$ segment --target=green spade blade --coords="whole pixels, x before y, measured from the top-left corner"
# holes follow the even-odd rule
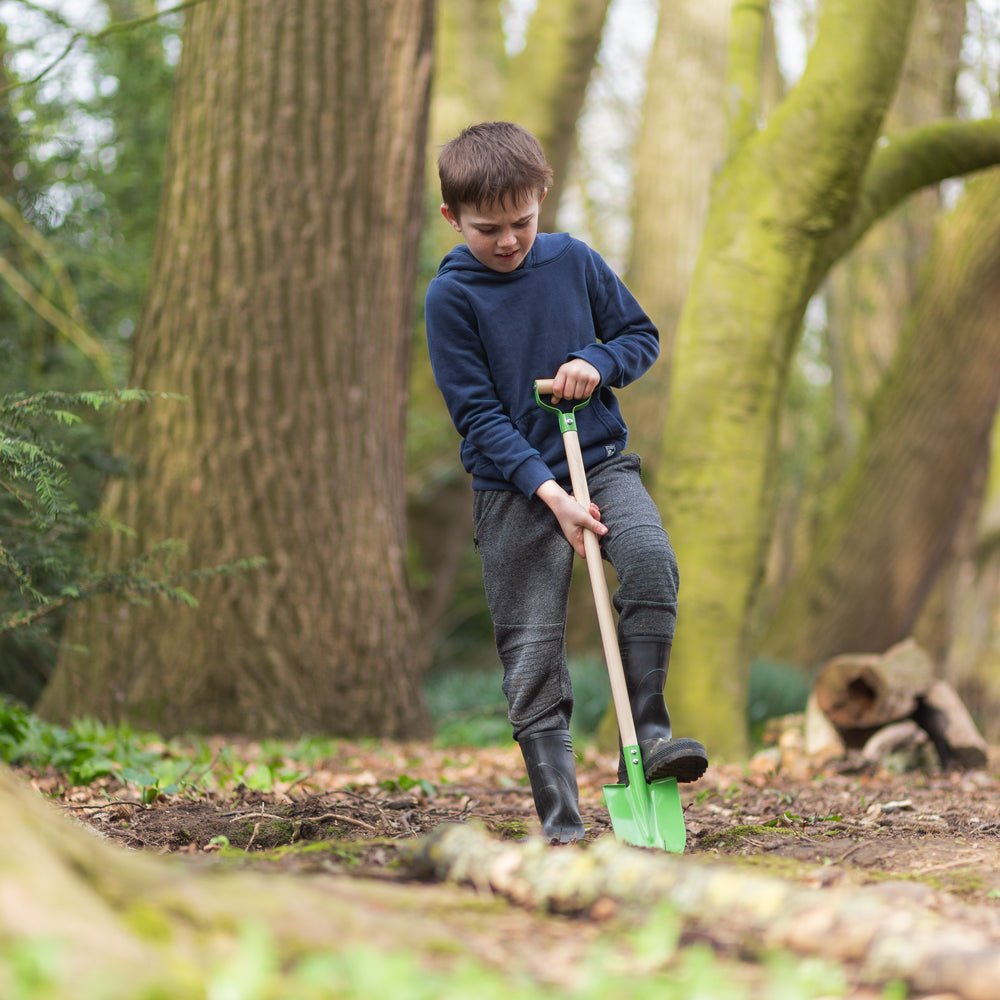
[[[654,847],[676,853],[683,853],[686,842],[686,831],[676,778],[668,778],[648,783],[644,775],[638,745],[623,748],[629,782],[628,786],[616,784],[604,786],[604,796],[616,837],[620,840],[636,846]]]

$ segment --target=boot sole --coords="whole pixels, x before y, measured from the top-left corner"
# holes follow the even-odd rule
[[[674,778],[680,783],[692,782],[701,778],[707,769],[708,761],[706,750],[698,741],[691,739],[674,739],[661,749],[650,754],[649,759],[643,758],[645,779],[650,782],[667,778]]]

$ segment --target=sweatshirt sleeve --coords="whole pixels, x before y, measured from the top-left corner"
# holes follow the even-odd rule
[[[588,285],[597,337],[597,341],[570,355],[587,361],[595,366],[601,375],[601,384],[617,388],[624,387],[637,379],[649,369],[659,355],[659,337],[657,328],[622,281],[597,252],[587,247],[590,258],[588,268]]]
[[[496,390],[485,353],[477,331],[473,312],[457,284],[436,279],[429,284],[425,302],[426,335],[432,371],[456,430],[465,442],[496,465],[504,477],[526,496],[532,496],[542,482],[555,477],[538,452],[518,430],[505,410]]]

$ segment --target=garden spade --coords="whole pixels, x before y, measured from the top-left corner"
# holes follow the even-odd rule
[[[638,846],[656,847],[675,853],[683,852],[686,841],[686,831],[676,778],[646,781],[628,694],[612,609],[597,536],[592,531],[584,531],[584,541],[587,567],[592,588],[628,778],[628,785],[612,784],[604,786],[604,795],[614,831],[619,840]],[[552,379],[539,379],[534,382],[535,400],[540,407],[557,415],[568,463],[574,497],[585,509],[590,507],[590,497],[574,414],[590,402],[590,396],[568,409],[542,401],[542,396],[552,395]]]

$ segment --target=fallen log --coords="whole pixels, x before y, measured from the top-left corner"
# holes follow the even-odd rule
[[[905,640],[882,654],[846,654],[835,657],[822,666],[816,678],[814,690],[819,706],[829,719],[842,730],[865,731],[908,718],[916,711],[920,698],[927,694],[934,681],[932,664],[928,655],[912,640]]]
[[[988,746],[958,694],[951,685],[943,681],[936,681],[922,699],[914,718],[927,731],[939,754],[945,767],[980,768],[987,766]]]
[[[852,889],[827,889],[821,893],[777,878],[750,874],[735,867],[627,847],[607,838],[586,849],[571,847],[553,851],[539,841],[516,843],[495,841],[474,825],[440,827],[417,843],[409,856],[410,871],[421,876],[458,882],[494,892],[523,906],[570,914],[586,914],[616,906],[639,915],[669,900],[688,930],[722,945],[755,952],[774,947],[859,965],[863,981],[877,986],[901,979],[916,991],[950,993],[966,1000],[995,1000],[1000,974],[1000,943],[984,931],[936,915],[928,905],[933,890],[907,882]]]
[[[837,756],[838,743],[843,751],[862,749],[860,759],[867,765],[879,764],[881,758],[906,748],[913,766],[937,766],[933,758],[921,753],[920,743],[930,737],[939,765],[969,769],[985,767],[988,757],[987,745],[957,693],[948,683],[934,678],[931,658],[913,639],[907,639],[882,654],[845,654],[830,659],[818,672],[806,710],[807,750],[813,759],[830,759]]]

